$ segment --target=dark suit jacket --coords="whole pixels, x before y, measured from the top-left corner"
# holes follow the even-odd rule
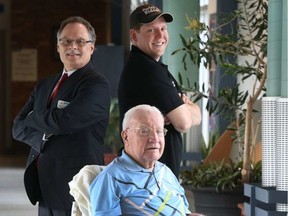
[[[48,100],[55,85],[61,74],[52,77],[38,82],[28,100],[15,119],[12,131],[14,138],[31,146],[31,149],[24,176],[24,182],[26,191],[31,203],[35,205],[42,195],[49,208],[62,210],[71,208],[72,198],[69,193],[69,189],[68,182],[72,180],[73,176],[85,165],[90,164],[103,164],[103,141],[109,118],[110,96],[109,84],[103,76],[97,73],[90,62],[87,65],[73,73],[63,84],[60,88],[56,97],[48,108]],[[48,141],[42,142],[43,133],[48,134],[53,134]]]

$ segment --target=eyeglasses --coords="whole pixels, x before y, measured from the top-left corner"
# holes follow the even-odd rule
[[[166,135],[168,130],[164,128],[159,128],[155,130],[149,127],[140,127],[138,128],[128,128],[125,130],[135,130],[139,136],[145,137],[148,136],[152,136],[155,131],[158,136],[164,136]]]
[[[79,47],[82,47],[86,45],[88,43],[92,43],[92,41],[90,40],[87,41],[83,39],[69,40],[71,39],[60,38],[62,39],[59,39],[60,44],[62,44],[64,46],[68,46],[72,45],[72,44],[75,40],[75,44]]]

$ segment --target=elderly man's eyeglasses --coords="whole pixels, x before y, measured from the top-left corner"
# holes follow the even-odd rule
[[[86,45],[87,43],[91,43],[93,41],[89,40],[87,41],[83,39],[69,40],[71,39],[62,38],[60,39],[59,40],[60,44],[62,44],[64,46],[71,46],[74,41],[75,41],[75,43],[78,47],[82,47]]]
[[[127,128],[127,130],[135,130],[139,136],[145,137],[148,136],[152,136],[155,131],[158,136],[164,136],[166,135],[168,130],[164,128],[153,129],[149,127],[141,127],[137,128]]]

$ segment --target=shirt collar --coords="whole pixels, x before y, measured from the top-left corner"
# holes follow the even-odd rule
[[[151,60],[152,60],[157,63],[158,63],[166,69],[168,70],[168,66],[161,61],[162,60],[156,61],[155,59],[148,55],[136,46],[134,45],[132,45],[131,48],[132,51],[137,53],[140,54],[141,54],[147,57]]]
[[[65,73],[67,73],[68,77],[77,70],[73,70],[67,71],[64,69],[63,70],[62,75]]]
[[[120,156],[119,159],[122,165],[127,169],[131,171],[140,172],[151,172],[151,170],[145,168],[136,163],[128,154],[127,155],[124,149],[122,152],[121,158]],[[158,161],[156,161],[153,172],[157,172],[159,170],[165,165]]]

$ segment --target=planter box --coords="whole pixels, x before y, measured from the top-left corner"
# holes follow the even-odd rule
[[[241,211],[237,204],[243,203],[249,199],[243,195],[243,187],[233,191],[227,191],[217,192],[215,187],[206,187],[201,188],[191,188],[194,198],[195,212],[203,214],[206,216],[241,216]]]
[[[279,191],[274,187],[262,187],[261,184],[245,184],[244,187],[244,195],[250,198],[250,203],[245,202],[244,205],[245,212],[245,216],[287,216],[287,212],[281,212],[276,210],[276,204],[278,203],[282,203],[287,204],[287,191]]]

